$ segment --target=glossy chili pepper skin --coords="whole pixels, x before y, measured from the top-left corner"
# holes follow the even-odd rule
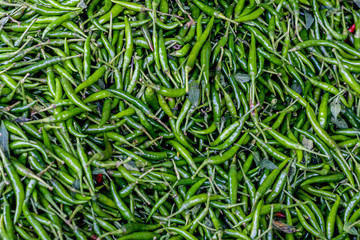
[[[15,214],[14,215],[13,222],[15,225],[21,215],[22,209],[22,204],[24,203],[25,197],[25,192],[23,186],[17,173],[14,167],[10,161],[8,160],[3,151],[0,152],[2,159],[3,165],[8,176],[15,193],[16,201],[16,206],[17,206]]]
[[[186,1],[146,0],[132,1],[90,0],[36,1],[0,1],[0,159],[0,239],[7,239],[172,239],[321,239],[353,239],[360,224],[359,193],[360,164],[359,151],[360,122],[358,74],[360,70],[360,17],[357,5],[350,1],[313,0],[260,2],[255,0],[196,0]]]

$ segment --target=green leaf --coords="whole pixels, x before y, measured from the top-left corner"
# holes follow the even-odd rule
[[[299,94],[303,93],[302,92],[302,89],[300,84],[295,83],[295,84],[292,85],[291,88],[293,90]]]
[[[73,182],[72,187],[78,190],[80,189],[80,183],[79,179],[77,179]]]
[[[0,133],[0,147],[1,149],[4,153],[7,158],[10,158],[9,143],[9,134],[2,120],[1,124]]]
[[[189,99],[193,106],[197,107],[199,102],[200,96],[200,90],[198,85],[196,81],[191,81],[189,84],[189,90],[188,95]]]
[[[207,217],[205,217],[204,221],[204,225],[209,228],[213,228],[212,229],[214,228],[213,222]]]
[[[106,174],[106,172],[104,168],[94,168],[92,171],[93,176],[94,175],[101,174]]]
[[[272,221],[272,224],[274,228],[281,231],[285,233],[294,233],[298,231],[300,230],[298,230],[294,227],[285,223],[276,221]]]
[[[76,179],[72,184],[72,188],[78,190],[80,189],[80,183],[79,179]],[[72,190],[70,190],[70,194],[72,199],[75,199],[76,192]]]
[[[139,60],[143,57],[136,55],[132,58],[134,58],[134,60],[138,61]]]
[[[292,161],[290,167],[288,178],[290,183],[292,182],[295,176],[297,171],[296,170],[296,161]]]
[[[302,145],[306,148],[310,150],[313,149],[313,145],[314,145],[312,140],[308,139],[305,137],[303,137],[302,141]]]
[[[320,10],[326,9],[325,14],[327,16],[329,16],[333,14],[338,13],[338,10],[340,9],[336,8],[335,8],[331,6],[325,5],[321,5],[320,9],[322,9]],[[356,1],[358,1],[359,4],[359,0],[357,0],[353,1],[356,3]]]
[[[101,89],[105,89],[106,88],[106,84],[103,79],[99,79],[101,80],[97,80],[99,81],[97,82],[99,86]]]
[[[338,118],[331,117],[331,122],[335,124],[337,128],[344,129],[348,128],[348,126],[345,120],[341,118],[337,119]]]
[[[312,25],[314,21],[314,19],[313,14],[308,11],[305,10],[305,26],[306,30],[309,30]]]
[[[335,118],[337,118],[341,110],[341,105],[338,100],[339,99],[336,99],[330,103],[330,107],[332,115]]]
[[[360,0],[354,0],[354,2],[360,9]]]
[[[267,159],[260,161],[260,167],[261,169],[265,168],[266,169],[273,170],[278,168],[274,163]]]
[[[249,82],[251,79],[249,75],[249,74],[236,73],[234,76],[234,77],[238,82],[243,83]]]
[[[192,213],[196,215],[199,211],[201,208],[201,204],[199,204],[197,205],[190,210]]]
[[[345,222],[343,228],[344,231],[352,235],[356,235],[359,236],[359,234],[357,230],[354,226],[351,226],[352,224],[353,223]]]
[[[134,161],[130,161],[128,162],[124,164],[123,163],[124,168],[128,170],[129,171],[140,171],[138,167],[137,167],[135,162]]]
[[[223,86],[224,84],[222,83],[225,83],[225,78],[223,74],[220,74],[220,82]]]
[[[257,167],[258,166],[259,166],[261,161],[262,161],[260,158],[260,154],[256,151],[253,152],[253,157]]]
[[[86,9],[87,7],[86,3],[82,0],[77,4],[77,7],[81,8]]]
[[[12,121],[19,123],[31,121],[31,119],[29,118],[23,117],[20,117],[16,118]]]
[[[2,17],[4,18],[0,19],[0,27],[2,27],[9,21],[10,17],[9,16],[5,16],[7,17]]]

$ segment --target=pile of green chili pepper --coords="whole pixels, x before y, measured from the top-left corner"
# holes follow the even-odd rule
[[[133,239],[193,240],[198,239],[321,239],[354,240],[360,237],[360,7],[359,1],[319,0],[91,0],[0,0],[0,240]]]

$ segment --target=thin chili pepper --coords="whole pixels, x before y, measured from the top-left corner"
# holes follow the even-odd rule
[[[15,192],[16,202],[16,211],[14,215],[13,221],[14,225],[19,219],[21,215],[25,198],[25,192],[23,186],[17,173],[14,167],[10,161],[7,158],[2,150],[0,148],[0,154],[2,159],[3,165],[5,168],[6,173],[7,173],[10,180],[10,182]]]
[[[22,238],[27,239],[113,239],[154,238],[185,239],[210,238],[283,238],[289,240],[306,237],[346,239],[359,224],[360,212],[357,208],[357,179],[360,175],[359,155],[360,113],[357,96],[359,92],[356,76],[360,71],[359,13],[346,1],[333,2],[326,0],[276,1],[271,4],[254,1],[183,1],[147,0],[132,2],[117,0],[91,0],[84,5],[80,0],[48,1],[34,2],[1,2],[0,53],[0,146],[2,153],[0,168],[0,203],[3,209],[0,219],[0,236],[4,239]],[[303,13],[306,21],[314,17],[314,24],[300,24]],[[329,9],[341,9],[336,14]],[[166,226],[156,222],[170,222]]]
[[[186,62],[185,70],[186,74],[186,76],[188,76],[189,73],[193,68],[195,64],[196,59],[202,47],[206,41],[212,29],[212,27],[214,23],[214,16],[213,16],[207,26],[200,38],[198,39],[197,40],[189,55],[188,59]],[[188,92],[188,81],[187,79],[188,77],[186,77],[186,92]]]

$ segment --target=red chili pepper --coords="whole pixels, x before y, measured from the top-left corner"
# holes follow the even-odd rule
[[[354,33],[356,26],[354,23],[348,30],[350,33]]]
[[[97,174],[95,178],[95,179],[97,183],[98,184],[102,184],[103,182],[103,174]]]
[[[91,238],[91,240],[97,240],[99,238],[95,235],[92,235]]]
[[[284,213],[278,212],[276,213],[274,213],[274,215],[275,217],[286,218],[286,215]]]

